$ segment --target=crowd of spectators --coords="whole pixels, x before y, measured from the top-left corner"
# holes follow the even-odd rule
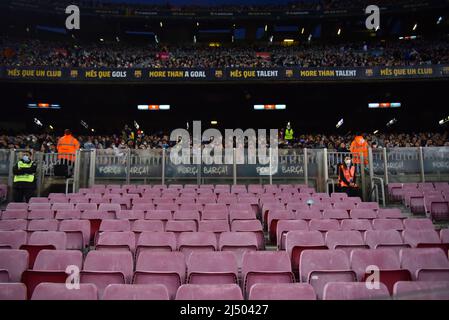
[[[103,67],[122,68],[212,68],[235,67],[358,67],[408,65],[439,64],[449,64],[449,41],[434,41],[418,39],[411,41],[374,42],[370,43],[320,44],[314,42],[291,46],[274,45],[262,47],[254,46],[208,47],[200,44],[196,45],[173,46],[163,45],[139,46],[120,43],[95,43],[82,44],[78,43],[48,42],[35,39],[26,41],[15,39],[1,39],[0,44],[0,65],[17,66],[41,66],[99,68]]]
[[[168,148],[176,144],[176,141],[170,141],[169,133],[159,132],[147,135],[142,133],[128,134],[129,132],[124,131],[120,134],[112,135],[74,136],[79,140],[81,148],[88,150],[93,149],[101,149],[120,150],[129,149],[146,150]],[[449,137],[448,132],[440,133],[389,133],[369,134],[363,135],[372,148],[376,148],[387,147],[385,148],[404,147],[428,147],[445,146],[449,147]],[[296,135],[294,140],[287,143],[280,137],[279,144],[279,148],[284,149],[297,149],[308,148],[313,149],[322,148],[326,148],[343,152],[347,151],[354,136],[350,134],[346,135],[306,134],[301,133]],[[14,136],[8,135],[0,135],[0,149],[30,149],[47,153],[57,153],[56,147],[58,136],[51,134],[19,134]]]

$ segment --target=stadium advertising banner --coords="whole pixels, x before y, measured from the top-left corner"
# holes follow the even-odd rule
[[[138,69],[92,69],[70,68],[34,67],[0,67],[0,79],[8,80],[49,81],[129,81],[133,82],[172,81],[272,81],[312,81],[316,80],[323,81],[360,80],[403,79],[449,78],[449,65],[421,65],[417,66],[374,67],[336,68],[331,67],[325,68],[245,68],[199,69],[150,69],[146,68]]]

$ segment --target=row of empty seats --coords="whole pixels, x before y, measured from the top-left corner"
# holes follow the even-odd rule
[[[325,285],[330,282],[365,282],[375,269],[380,273],[380,281],[387,289],[390,294],[394,292],[394,285],[399,281],[449,281],[449,261],[444,251],[438,248],[421,248],[419,249],[402,249],[399,254],[389,249],[378,249],[374,250],[354,249],[349,258],[343,250],[307,250],[302,253],[298,270],[293,270],[287,253],[282,251],[274,252],[267,251],[257,252],[248,251],[243,254],[242,265],[240,269],[235,255],[231,252],[193,252],[187,257],[179,252],[144,251],[140,254],[134,264],[132,253],[125,251],[90,251],[84,259],[81,251],[67,250],[41,250],[32,269],[28,265],[28,252],[24,250],[0,250],[1,272],[0,282],[23,282],[27,288],[28,296],[31,297],[37,285],[44,282],[66,283],[68,267],[76,267],[80,272],[79,277],[81,283],[92,283],[96,285],[100,298],[109,284],[161,284],[165,286],[171,299],[175,298],[178,288],[183,284],[209,285],[214,284],[235,284],[240,286],[244,297],[248,297],[253,285],[260,283],[293,283],[297,280],[311,285],[318,299],[323,299]]]

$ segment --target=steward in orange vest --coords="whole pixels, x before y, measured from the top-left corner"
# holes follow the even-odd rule
[[[361,135],[357,135],[352,142],[350,146],[350,150],[352,154],[353,162],[355,164],[359,164],[361,163],[360,154],[362,153],[364,160],[364,165],[368,164],[368,146],[369,148],[367,141]]]
[[[338,186],[341,188],[357,188],[356,179],[356,173],[355,166],[352,165],[350,157],[346,157],[344,161],[344,164],[340,164],[339,166],[338,173]]]
[[[59,159],[65,159],[69,161],[75,161],[76,153],[76,152],[80,147],[78,140],[73,137],[71,131],[67,128],[64,133],[64,136],[59,139],[57,144],[58,158]]]

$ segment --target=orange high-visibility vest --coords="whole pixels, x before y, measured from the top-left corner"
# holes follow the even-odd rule
[[[360,154],[362,153],[364,159],[364,163],[368,165],[368,144],[365,139],[361,136],[356,136],[354,140],[352,142],[350,148],[350,150],[352,154],[352,160],[354,164],[359,164],[361,163]]]
[[[80,147],[80,145],[77,139],[76,139],[71,135],[65,135],[59,139],[58,142],[57,147],[58,155],[58,159],[65,159],[70,161],[74,161],[76,152]]]
[[[355,170],[355,166],[350,166],[352,167],[348,168],[345,166],[341,165],[340,168],[340,169],[343,173],[344,177],[345,177],[346,181],[350,182],[350,183],[354,181]],[[338,182],[340,187],[348,187],[351,185],[346,184],[340,177],[340,173],[339,172],[338,178]]]

